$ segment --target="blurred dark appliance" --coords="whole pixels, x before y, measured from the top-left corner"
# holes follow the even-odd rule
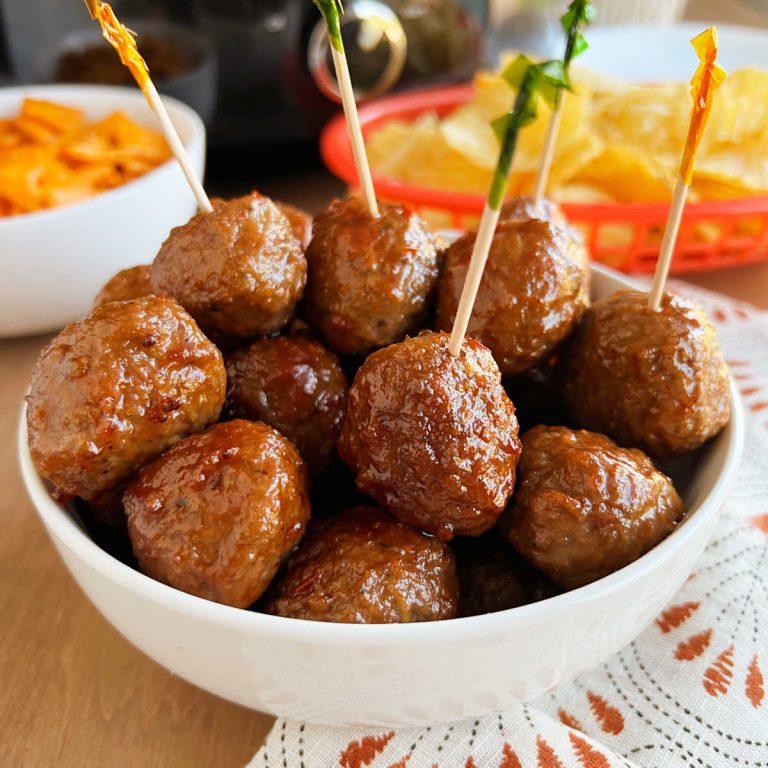
[[[289,145],[313,141],[330,115],[339,109],[332,96],[335,86],[319,15],[311,0],[114,0],[115,11],[143,31],[151,29],[158,39],[163,37],[163,24],[171,31],[165,37],[188,54],[183,32],[186,27],[189,40],[212,50],[202,77],[181,93],[172,89],[174,78],[159,84],[161,91],[181,98],[207,114],[212,149]],[[391,89],[404,89],[468,79],[481,60],[482,29],[487,15],[488,0],[346,0],[343,32],[358,97],[364,99]],[[11,67],[18,81],[53,80],[65,55],[70,79],[78,48],[96,43],[96,32],[79,0],[0,0]]]

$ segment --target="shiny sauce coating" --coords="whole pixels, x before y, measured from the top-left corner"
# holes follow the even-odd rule
[[[419,216],[405,206],[383,203],[379,218],[371,217],[362,201],[355,199],[334,202],[314,220],[312,241],[307,251],[309,273],[305,303],[307,318],[330,347],[343,354],[365,354],[376,348],[398,341],[406,334],[418,330],[427,312],[436,283],[439,269],[438,240]]]
[[[480,341],[490,349],[504,376],[516,375],[551,357],[557,347],[571,332],[575,322],[588,305],[589,279],[585,251],[566,231],[540,220],[502,221],[497,226],[466,334]],[[439,281],[436,324],[441,330],[450,331],[453,325],[474,246],[475,233],[469,233],[453,244],[446,253],[444,269]]]
[[[272,201],[256,193],[241,198],[217,202],[211,214],[199,213],[185,225],[175,228],[161,247],[152,265],[151,284],[155,293],[174,297],[192,314],[205,332],[219,339],[237,338],[271,333],[283,327],[293,314],[302,295],[306,280],[306,261],[288,220]]]
[[[665,457],[692,451],[718,433],[730,419],[730,399],[728,373],[714,330],[704,311],[690,299],[666,292],[658,311],[647,308],[647,294],[636,291],[622,291],[596,303],[585,313],[561,358],[560,375],[562,391],[570,414],[580,426],[608,434],[622,444],[637,447],[654,456]]]
[[[685,507],[670,479],[657,470],[649,458],[639,450],[621,448],[604,435],[561,427],[538,426],[523,434],[523,451],[518,470],[518,481],[512,503],[500,523],[501,532],[522,556],[563,587],[570,589],[595,581],[634,561],[670,533],[685,514]]]
[[[455,534],[478,535],[489,529],[503,510],[513,489],[520,445],[514,407],[501,386],[501,374],[489,351],[475,340],[466,339],[457,358],[449,354],[447,334],[424,333],[371,354],[357,373],[349,392],[348,408],[339,443],[339,453],[355,474],[358,487],[402,521],[449,540]]]
[[[305,540],[287,565],[285,574],[279,578],[266,603],[266,612],[295,618],[346,623],[403,623],[453,618],[457,612],[458,587],[454,557],[447,545],[398,522],[382,511],[374,508],[356,508],[326,520],[313,522]]]
[[[279,430],[294,443],[315,475],[322,473],[335,457],[336,444],[346,409],[348,382],[336,355],[306,333],[295,333],[291,335],[259,340],[228,355],[226,362],[228,382],[225,411],[228,416],[262,421]]]
[[[150,277],[151,265],[140,265],[119,271],[104,285],[94,300],[94,308],[114,301],[125,301],[143,297],[153,294],[150,283]]]
[[[183,436],[200,431],[218,418],[225,397],[226,375],[221,353],[201,332],[191,317],[174,300],[150,296],[139,299],[102,305],[83,320],[69,325],[43,350],[33,370],[27,415],[30,451],[38,471],[62,491],[90,500],[119,484]]]
[[[305,465],[293,445],[277,431],[261,423],[236,420],[215,425],[205,432],[182,440],[157,460],[143,469],[125,491],[124,502],[133,549],[142,570],[153,578],[197,596],[236,607],[248,607],[262,595],[284,559],[302,538],[310,513]]]

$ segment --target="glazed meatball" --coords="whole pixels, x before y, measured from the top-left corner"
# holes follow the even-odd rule
[[[294,443],[314,473],[321,474],[335,455],[336,444],[346,409],[347,380],[336,356],[307,334],[298,333],[287,337],[277,337],[258,341],[229,355],[226,362],[228,386],[225,410],[229,416],[262,421],[279,430]]]
[[[236,607],[248,607],[263,594],[281,563],[301,539],[310,516],[305,466],[296,449],[284,436],[265,424],[236,420],[213,426],[205,432],[182,440],[151,464],[144,468],[127,488],[124,499],[132,545],[141,570],[153,578],[194,595]]]
[[[204,331],[217,339],[267,334],[282,328],[291,317],[302,295],[306,279],[306,261],[288,220],[272,201],[256,193],[234,200],[217,202],[212,213],[200,213],[184,225],[173,230],[154,260],[151,271],[152,292],[174,297],[189,311]]]
[[[622,291],[598,302],[582,318],[572,340],[562,356],[560,371],[562,389],[568,410],[579,426],[609,434],[621,444],[637,447],[656,457],[665,457],[692,451],[719,432],[731,418],[728,372],[713,328],[703,310],[689,299],[670,293],[665,294],[658,312],[647,307],[647,294],[635,291]]]
[[[560,207],[552,201],[546,198],[542,199],[540,208],[536,206],[533,196],[518,196],[507,200],[502,207],[499,220],[510,220],[525,221],[536,219],[548,222],[562,228],[566,227],[566,220]]]
[[[143,297],[152,294],[150,283],[150,275],[151,265],[141,265],[119,271],[105,284],[96,297],[94,307],[115,301],[124,301]]]
[[[504,376],[516,375],[549,358],[560,344],[571,332],[575,322],[588,305],[588,272],[585,251],[565,231],[540,220],[515,221],[509,220],[498,223],[466,334],[489,346]],[[475,233],[470,233],[456,241],[447,251],[444,270],[439,283],[436,323],[441,330],[449,331],[453,325],[474,245]]]
[[[503,389],[499,370],[489,351],[475,340],[465,340],[457,357],[450,355],[448,334],[425,333],[371,354],[361,367],[349,391],[348,408],[338,447],[341,458],[352,468],[359,490],[369,495],[399,519],[448,541],[454,534],[479,535],[494,525],[513,490],[520,445],[514,407]]]
[[[276,205],[288,220],[295,236],[299,241],[303,250],[307,249],[312,236],[313,219],[311,215],[295,206],[282,202],[277,202]]]
[[[309,274],[306,295],[306,317],[329,346],[343,354],[365,354],[374,349],[402,339],[408,333],[417,330],[426,313],[437,281],[439,265],[438,248],[439,242],[419,216],[403,206],[382,203],[380,218],[371,217],[362,201],[355,199],[335,202],[314,220],[312,239],[307,252]]]
[[[38,471],[61,491],[91,500],[119,484],[182,437],[200,431],[218,419],[225,398],[226,374],[221,353],[201,332],[191,317],[174,300],[150,296],[134,300],[101,305],[86,319],[69,325],[43,350],[33,370],[27,412],[30,452]]]
[[[685,514],[685,507],[669,478],[657,471],[650,459],[639,450],[621,448],[604,435],[558,427],[538,426],[524,434],[518,481],[512,503],[500,524],[501,531],[522,556],[563,587],[570,589],[595,581],[634,561],[668,535]]]
[[[543,574],[532,567],[492,530],[478,538],[460,537],[451,542],[456,556],[460,592],[459,613],[463,616],[471,616],[501,611],[532,603],[557,594],[558,590]]]
[[[328,622],[377,624],[427,621],[454,618],[457,610],[458,590],[454,558],[448,546],[396,521],[380,510],[373,508],[356,508],[329,519],[313,523],[305,540],[288,563],[285,573],[270,592],[265,608],[268,613],[295,618]]]

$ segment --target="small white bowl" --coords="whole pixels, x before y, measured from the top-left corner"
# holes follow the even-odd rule
[[[224,606],[177,591],[125,566],[98,547],[67,510],[53,501],[34,468],[28,452],[24,413],[19,432],[19,457],[26,488],[59,553],[85,593],[109,621],[133,644],[172,672],[210,692],[253,709],[302,720],[335,725],[419,725],[486,715],[531,699],[597,665],[638,635],[658,614],[684,582],[712,534],[742,450],[742,417],[736,390],[732,386],[733,414],[728,427],[697,457],[691,482],[681,490],[690,510],[684,522],[663,542],[632,564],[592,584],[534,604],[488,615],[430,623],[395,625],[343,625],[282,618]],[[630,285],[604,268],[593,267],[593,295],[598,299]]]
[[[176,162],[171,160],[142,177],[78,203],[17,216],[0,218],[0,251],[4,278],[0,283],[0,338],[26,335],[54,330],[88,313],[97,292],[112,275],[124,268],[151,261],[172,228],[186,222],[197,210],[196,202]],[[0,89],[0,118],[17,115],[25,97],[49,100],[83,110],[90,121],[99,120],[119,109],[137,123],[158,129],[155,118],[139,89],[98,86],[47,85]],[[173,99],[164,97],[164,102],[198,173],[202,176],[205,163],[205,127],[194,110]]]
[[[174,98],[186,104],[196,111],[207,126],[212,120],[216,109],[218,66],[216,53],[205,31],[164,20],[123,18],[126,26],[137,34],[140,42],[148,36],[170,43],[185,61],[186,67],[182,73],[169,79],[160,79],[153,75],[154,82],[160,93]],[[40,82],[57,83],[57,68],[62,55],[87,49],[95,45],[103,46],[104,42],[98,25],[90,24],[74,30],[58,41],[55,47],[43,53],[40,57],[37,68]]]

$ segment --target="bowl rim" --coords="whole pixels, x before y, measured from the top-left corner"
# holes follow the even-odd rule
[[[46,223],[58,217],[83,214],[111,203],[119,203],[124,196],[138,192],[142,185],[160,184],[177,171],[177,161],[173,157],[141,176],[77,202],[12,216],[0,217],[0,233],[14,227],[22,227],[29,224]],[[131,87],[87,84],[50,84],[24,85],[0,88],[0,100],[12,96],[59,100],[65,106],[82,107],[67,102],[68,94],[74,99],[92,99],[95,105],[103,99],[118,97],[137,104],[143,103],[150,114],[150,108],[141,92]],[[204,148],[206,133],[203,121],[194,109],[170,96],[162,95],[162,99],[173,122],[178,121],[185,122],[190,132],[190,138],[182,143],[188,151],[194,151],[200,144]]]
[[[187,593],[157,581],[118,560],[97,545],[74,518],[61,506],[53,500],[33,465],[27,442],[26,401],[22,404],[17,435],[19,464],[26,491],[50,536],[89,567],[118,586],[173,611],[190,615],[249,634],[324,644],[417,644],[426,641],[454,642],[509,630],[512,625],[523,625],[548,613],[556,614],[607,596],[637,581],[693,538],[719,512],[738,466],[744,443],[744,425],[742,405],[735,382],[730,379],[730,390],[732,405],[730,422],[716,439],[725,440],[727,444],[722,471],[704,500],[671,534],[640,558],[615,572],[585,586],[533,603],[493,613],[440,621],[405,624],[347,624],[313,621],[276,616],[216,603]],[[593,265],[592,269],[617,279],[612,271]]]

